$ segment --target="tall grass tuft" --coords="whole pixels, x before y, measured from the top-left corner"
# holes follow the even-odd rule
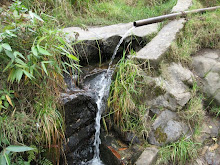
[[[115,125],[123,131],[132,131],[138,133],[147,133],[147,130],[145,128],[145,124],[146,122],[144,116],[146,112],[146,108],[143,103],[145,95],[146,82],[146,78],[143,73],[143,72],[139,66],[135,64],[133,60],[126,60],[124,55],[117,65],[116,72],[115,70],[114,80],[111,85],[110,96],[108,100],[109,114],[112,114],[112,118]]]
[[[178,141],[161,148],[159,152],[159,158],[158,158],[156,163],[157,165],[162,164],[175,164],[184,165],[191,160],[196,158],[198,154],[198,150],[201,145],[202,144],[192,142],[191,140],[184,137]]]

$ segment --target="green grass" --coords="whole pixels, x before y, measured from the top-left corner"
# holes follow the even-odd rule
[[[119,0],[121,1],[116,0],[108,1],[110,0],[94,1],[77,1],[71,3],[67,0],[63,0],[60,4],[56,3],[52,0],[46,3],[46,0],[34,0],[35,3],[30,2],[30,0],[24,0],[25,4],[39,12],[43,11],[47,14],[52,15],[57,21],[57,25],[66,26],[74,26],[79,25],[77,26],[102,25],[108,25],[118,23],[123,23],[132,22],[141,19],[143,19],[164,14],[169,13],[172,8],[175,4],[177,0],[165,0],[167,1],[157,0],[148,1],[142,0]],[[41,7],[45,5],[45,8]]]
[[[108,101],[109,113],[111,117],[110,120],[113,120],[114,127],[118,127],[122,131],[129,131],[137,133],[137,135],[147,135],[149,130],[146,126],[146,122],[147,122],[145,114],[147,109],[144,103],[144,98],[146,98],[148,85],[147,84],[147,77],[139,66],[135,64],[134,60],[125,59],[124,55],[117,65],[116,71],[114,77],[113,75],[114,80],[111,85],[110,95]]]
[[[158,158],[156,163],[157,165],[164,164],[170,164],[174,165],[176,164],[180,165],[184,165],[191,160],[197,157],[198,153],[198,149],[199,149],[200,145],[199,143],[195,143],[189,139],[186,139],[184,136],[183,138],[176,142],[170,144],[164,147],[160,148],[159,154],[159,158]]]
[[[187,17],[188,21],[183,29],[178,36],[177,41],[172,44],[170,53],[168,53],[168,58],[171,58],[171,60],[183,62],[181,63],[185,64],[189,64],[191,60],[191,56],[196,53],[199,49],[204,48],[210,48],[214,49],[214,48],[218,49],[220,48],[220,44],[219,40],[220,36],[220,23],[219,19],[220,15],[220,11],[218,8],[218,10],[201,14],[192,15]],[[191,8],[192,9],[200,8],[205,7],[198,1],[193,0],[194,4]],[[219,3],[215,5],[219,5],[220,3]]]
[[[193,128],[197,126],[204,121],[205,113],[205,107],[204,109],[203,104],[204,96],[200,93],[200,89],[197,83],[194,81],[191,91],[191,98],[190,100],[185,107],[186,108],[181,109],[178,113],[179,117],[184,121],[191,127],[189,128]]]

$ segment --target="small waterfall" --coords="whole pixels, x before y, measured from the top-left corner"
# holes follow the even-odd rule
[[[129,29],[120,40],[114,51],[112,58],[107,71],[106,74],[103,74],[101,79],[97,85],[97,99],[96,103],[97,105],[98,111],[96,115],[95,124],[95,131],[96,129],[95,136],[94,145],[95,149],[94,152],[94,156],[92,160],[85,164],[92,165],[103,165],[102,161],[100,159],[100,154],[99,145],[101,144],[100,133],[100,127],[101,115],[104,109],[105,109],[105,105],[106,99],[105,100],[104,96],[108,95],[110,87],[111,82],[111,78],[113,73],[110,68],[116,55],[119,48],[123,41],[135,27],[133,27]]]

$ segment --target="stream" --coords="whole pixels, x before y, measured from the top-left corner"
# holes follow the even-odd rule
[[[101,144],[100,133],[100,124],[102,112],[105,110],[106,102],[107,99],[111,83],[111,79],[113,72],[111,69],[111,66],[119,48],[123,41],[130,33],[135,27],[132,27],[126,32],[120,40],[115,49],[108,67],[107,71],[103,74],[101,74],[101,77],[99,82],[96,82],[95,89],[96,87],[97,94],[97,98],[96,102],[98,110],[96,115],[95,122],[95,132],[94,149],[94,155],[93,159],[85,163],[86,162],[82,162],[82,164],[91,165],[103,165],[103,164],[100,158],[100,152],[99,145]],[[107,97],[105,97],[106,95]]]

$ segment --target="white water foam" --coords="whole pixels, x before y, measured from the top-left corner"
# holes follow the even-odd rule
[[[99,145],[101,144],[100,133],[100,125],[101,117],[102,113],[105,108],[105,103],[104,96],[108,95],[110,87],[111,81],[112,73],[110,68],[116,55],[119,48],[123,41],[130,33],[135,27],[133,27],[129,29],[120,40],[114,51],[112,58],[107,71],[106,74],[103,74],[101,79],[97,85],[97,89],[99,89],[97,92],[97,100],[96,102],[98,110],[96,115],[95,122],[95,131],[96,129],[95,135],[94,146],[95,150],[94,151],[94,155],[93,159],[86,163],[82,163],[82,164],[93,165],[103,165],[103,164],[100,158],[100,154]]]

